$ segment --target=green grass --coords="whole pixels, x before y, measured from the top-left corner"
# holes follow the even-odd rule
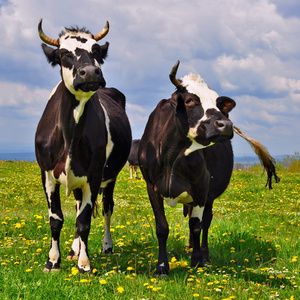
[[[300,299],[299,285],[300,281],[299,269],[300,253],[300,172],[289,173],[280,167],[281,182],[271,191],[264,187],[266,177],[260,168],[234,172],[228,190],[214,203],[214,217],[210,230],[209,240],[211,265],[197,269],[190,269],[190,254],[186,249],[188,234],[188,219],[183,217],[182,206],[174,208],[165,207],[170,227],[170,233],[168,241],[168,252],[171,270],[168,278],[153,277],[158,253],[154,219],[143,180],[137,179],[129,180],[129,168],[124,168],[119,177],[115,192],[115,209],[112,219],[114,254],[108,257],[100,253],[103,233],[103,221],[101,216],[93,220],[89,240],[89,251],[93,272],[89,274],[78,274],[75,261],[62,260],[60,272],[48,274],[42,272],[47,259],[50,242],[50,233],[46,200],[41,183],[39,169],[36,163],[0,161],[0,203],[1,207],[0,248],[0,299],[186,299]],[[63,259],[68,255],[75,230],[75,204],[72,197],[66,197],[64,189],[61,189],[63,210],[65,218],[65,222],[61,235],[61,248]]]

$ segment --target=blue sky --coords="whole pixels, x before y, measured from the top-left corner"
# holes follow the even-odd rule
[[[43,18],[43,29],[47,35],[56,38],[64,27],[73,26],[85,27],[94,33],[99,32],[104,26],[107,19],[110,23],[110,33],[99,43],[110,42],[108,56],[102,69],[108,86],[116,87],[127,96],[127,112],[132,126],[133,138],[140,138],[150,113],[161,99],[169,98],[175,87],[170,83],[168,75],[171,68],[179,58],[181,62],[178,72],[178,78],[192,72],[200,74],[209,86],[220,95],[232,97],[237,103],[236,108],[231,112],[230,117],[234,124],[249,136],[263,143],[272,155],[291,154],[300,150],[300,14],[300,2],[296,0],[188,0],[161,0],[149,1],[135,0],[129,1],[117,0],[107,1],[97,0],[73,1],[42,0],[0,0],[0,91],[0,152],[16,152],[33,151],[35,130],[52,89],[60,79],[59,67],[52,68],[47,62],[41,48],[41,43],[37,31],[38,19]],[[244,155],[253,153],[247,143],[236,135],[233,140],[234,151],[236,155]]]

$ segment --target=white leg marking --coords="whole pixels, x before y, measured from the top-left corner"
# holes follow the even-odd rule
[[[199,218],[200,222],[202,222],[204,207],[196,206],[194,207],[193,208],[191,218]]]
[[[110,228],[111,212],[112,211],[108,211],[108,213],[105,213],[104,216],[104,234],[102,248],[102,253],[105,253],[108,249],[112,249],[113,245],[111,235]]]
[[[52,242],[50,251],[49,252],[49,261],[53,263],[53,264],[57,263],[60,255],[57,241],[55,241],[52,237]]]
[[[79,238],[80,248],[80,252],[78,260],[78,268],[81,269],[86,272],[90,271],[90,261],[87,254],[86,247],[85,243]]]

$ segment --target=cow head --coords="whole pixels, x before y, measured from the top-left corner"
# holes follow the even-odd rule
[[[170,80],[177,88],[176,92],[172,94],[172,99],[176,106],[176,116],[180,122],[182,128],[185,128],[186,135],[193,143],[194,150],[203,148],[213,144],[213,143],[233,138],[233,124],[228,118],[228,114],[235,106],[235,101],[227,97],[219,97],[215,91],[211,90],[199,75],[190,74],[179,79],[176,79],[176,75],[179,64],[178,60],[170,72]]]
[[[42,29],[42,19],[41,19],[38,26],[39,37],[46,43],[42,45],[43,50],[49,62],[54,66],[58,64],[61,66],[61,75],[65,85],[70,92],[75,95],[77,100],[85,99],[89,98],[99,87],[105,87],[106,83],[101,70],[101,64],[103,64],[107,54],[109,44],[106,41],[105,45],[101,46],[96,42],[102,38],[109,32],[109,26],[108,21],[102,31],[95,35],[84,29],[72,28],[67,28],[59,35],[59,39],[52,39],[45,35]],[[46,44],[58,47],[54,49],[46,45]]]

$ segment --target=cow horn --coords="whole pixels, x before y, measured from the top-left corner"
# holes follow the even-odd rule
[[[59,39],[55,39],[49,38],[49,37],[45,35],[42,29],[42,21],[43,19],[41,18],[38,25],[38,32],[41,39],[41,40],[45,42],[46,44],[55,46],[59,47]]]
[[[93,39],[97,41],[98,41],[106,36],[109,30],[109,23],[110,22],[106,21],[106,24],[102,31],[95,35],[93,35]]]
[[[178,60],[175,64],[171,70],[169,74],[169,77],[171,81],[175,86],[177,89],[180,85],[180,81],[176,79],[176,75],[177,71],[180,61]]]

